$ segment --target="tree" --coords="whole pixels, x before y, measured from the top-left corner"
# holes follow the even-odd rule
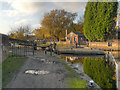
[[[110,38],[111,38],[111,35],[113,31],[114,33],[115,23],[116,23],[114,19],[117,15],[118,2],[88,2],[85,10],[84,19],[84,34],[89,41],[105,41]]]
[[[11,38],[23,40],[27,40],[27,35],[31,34],[31,30],[29,25],[25,25],[27,26],[20,26],[16,28],[11,28],[11,32],[10,30],[9,35]]]
[[[83,34],[84,32],[83,27],[83,23],[79,23],[75,24],[76,23],[71,23],[69,29],[68,28],[68,33],[72,31],[75,32],[79,32]]]
[[[50,33],[51,38],[54,37],[52,38],[56,38],[60,39],[65,38],[65,30],[68,29],[68,28],[75,18],[76,14],[77,13],[71,13],[64,10],[60,10],[54,9],[56,10],[53,10],[49,13],[48,13],[44,16],[44,20],[43,18],[41,25],[42,23],[42,27],[47,28],[47,29]]]
[[[39,29],[35,29],[33,32],[37,38],[44,39],[49,39],[50,38],[50,34],[47,29],[46,29],[42,27]]]
[[[22,40],[26,40],[26,35],[25,37],[21,31],[19,32],[18,33],[13,35],[11,38],[16,39]]]

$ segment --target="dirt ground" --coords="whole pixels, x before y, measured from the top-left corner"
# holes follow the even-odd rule
[[[41,53],[37,53],[33,56],[28,56],[28,60],[26,61],[24,65],[20,70],[16,72],[16,74],[12,80],[6,87],[7,88],[64,88],[66,87],[65,82],[65,75],[68,71],[67,70],[60,61],[57,61],[59,60],[55,58],[57,57],[46,55],[42,54],[44,53],[39,54]],[[26,74],[25,71],[27,70],[42,70],[49,71],[49,73],[44,75],[42,74],[37,75],[33,74]],[[49,63],[50,62],[52,63]]]

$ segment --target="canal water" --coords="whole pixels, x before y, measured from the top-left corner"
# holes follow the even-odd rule
[[[83,72],[89,76],[102,88],[116,88],[116,71],[115,66],[110,64],[108,59],[107,58],[107,62],[105,57],[104,55],[98,56],[80,56],[80,55],[78,56],[66,54],[62,54],[60,55],[66,62],[67,63],[71,64],[71,66],[72,66],[82,72]],[[116,59],[120,58],[118,54],[118,52],[113,52]],[[109,52],[104,52],[107,53]]]

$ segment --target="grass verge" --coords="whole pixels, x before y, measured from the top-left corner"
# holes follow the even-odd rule
[[[86,85],[86,81],[80,78],[67,78],[67,87],[70,88],[86,88],[87,90]]]
[[[68,71],[67,75],[66,73],[65,75],[66,79],[65,83],[66,81],[66,86],[65,84],[66,88],[86,88],[87,90],[86,84],[87,82],[83,79],[81,79],[79,75],[81,74],[78,73],[66,63],[64,62],[66,61],[60,58],[57,58],[57,57],[53,55],[54,56],[51,56],[48,54],[45,56],[49,58],[50,57],[58,59],[64,66]]]
[[[60,60],[68,71],[68,73],[64,76],[67,78],[66,81],[66,87],[69,88],[86,88],[87,90],[86,84],[87,82],[83,79],[81,79],[79,75],[81,74],[78,73],[66,63],[65,62],[63,59],[59,59],[59,62]]]
[[[9,57],[2,62],[2,86],[3,88],[11,81],[14,76],[16,71],[19,70],[24,63],[27,58],[25,57],[11,57],[11,54],[9,54]]]

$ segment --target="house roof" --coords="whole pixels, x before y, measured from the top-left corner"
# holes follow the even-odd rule
[[[79,36],[84,37],[86,37],[84,35],[79,32],[72,32]]]

